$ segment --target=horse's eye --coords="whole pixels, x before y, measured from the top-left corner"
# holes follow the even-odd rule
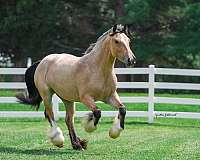
[[[117,40],[115,40],[115,43],[118,44],[120,42]]]

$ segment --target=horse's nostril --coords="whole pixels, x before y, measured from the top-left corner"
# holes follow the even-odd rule
[[[135,57],[131,58],[128,58],[127,61],[127,65],[130,66],[136,63]]]
[[[135,64],[136,62],[136,58],[137,57],[133,56],[132,63]]]
[[[130,66],[133,64],[133,60],[130,58],[128,58],[128,61],[127,65]]]

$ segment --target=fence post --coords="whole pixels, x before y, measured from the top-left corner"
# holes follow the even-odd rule
[[[57,95],[54,94],[52,99],[53,99],[52,103],[53,101],[53,109],[54,117],[56,121],[59,120],[59,100],[57,96]]]
[[[148,96],[148,123],[151,123],[149,124],[153,123],[154,117],[154,91],[155,89],[154,90],[155,85],[154,87],[155,77],[155,66],[153,65],[149,65],[149,81]]]

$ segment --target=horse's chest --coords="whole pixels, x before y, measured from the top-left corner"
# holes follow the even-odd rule
[[[94,100],[99,100],[103,101],[106,98],[110,96],[115,92],[116,88],[116,83],[112,80],[108,80],[110,81],[100,81],[96,84],[99,84],[92,87],[91,85],[91,87],[92,93],[94,98],[96,99]]]

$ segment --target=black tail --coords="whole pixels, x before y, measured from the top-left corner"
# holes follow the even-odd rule
[[[25,80],[28,92],[28,96],[27,96],[23,94],[17,95],[16,97],[19,101],[21,103],[31,105],[36,107],[36,110],[38,110],[41,102],[42,100],[42,99],[38,91],[38,90],[35,85],[34,81],[34,77],[35,71],[37,67],[40,62],[41,61],[39,61],[35,63],[26,70],[25,75]]]

